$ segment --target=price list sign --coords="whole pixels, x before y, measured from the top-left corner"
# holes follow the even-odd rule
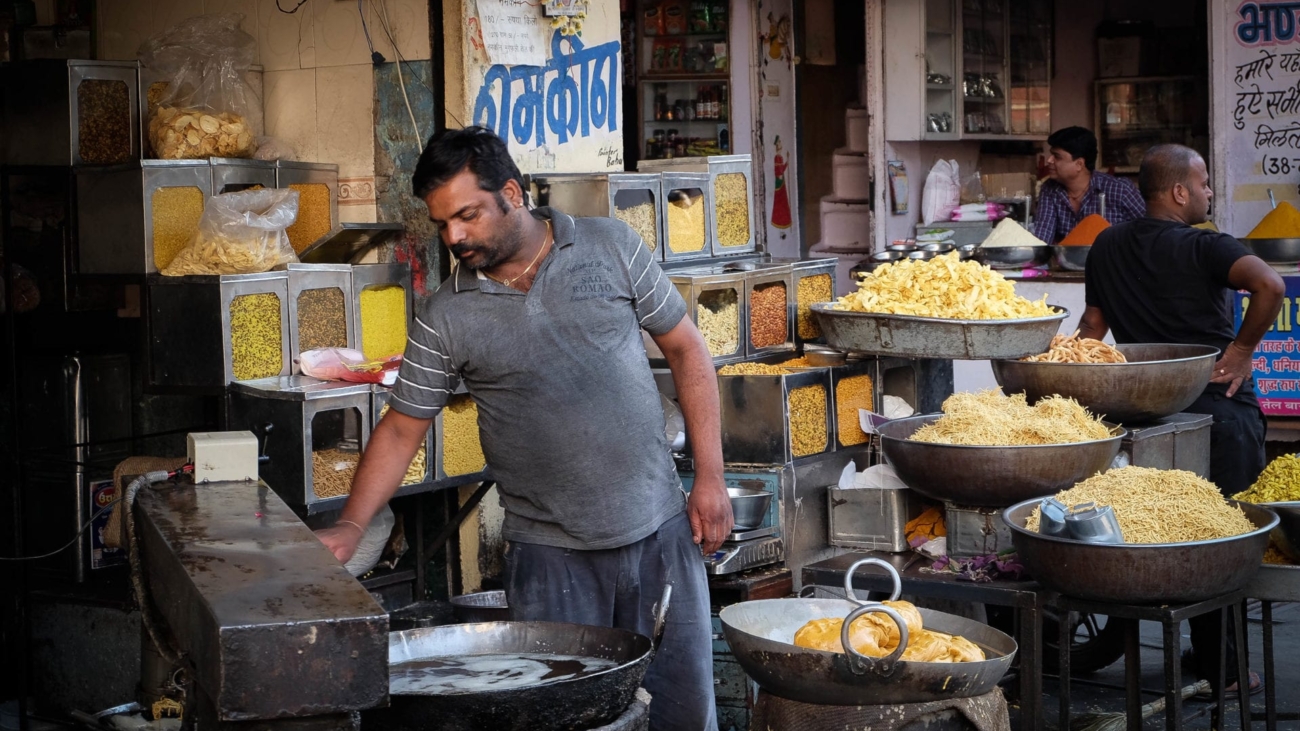
[[[1264,414],[1272,416],[1300,416],[1300,276],[1283,276],[1286,288],[1282,307],[1276,320],[1255,351],[1253,363],[1256,394]],[[1237,293],[1235,301],[1235,326],[1239,330],[1244,314],[1249,306],[1249,294]]]
[[[1300,204],[1300,73],[1300,2],[1245,2],[1227,7],[1226,63],[1219,67],[1218,87],[1227,106],[1222,166],[1216,191],[1227,196],[1228,203],[1216,217],[1224,231],[1239,237],[1250,231],[1270,210],[1269,190],[1277,200]]]

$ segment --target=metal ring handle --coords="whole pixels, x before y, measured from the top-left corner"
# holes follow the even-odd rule
[[[902,587],[900,574],[890,563],[878,558],[864,558],[851,565],[845,575],[844,583],[845,595],[848,600],[858,605],[869,603],[858,599],[852,585],[852,577],[860,567],[869,564],[883,567],[892,578],[894,587],[888,601],[896,601],[901,594]]]
[[[907,625],[899,612],[883,604],[868,602],[853,609],[846,618],[841,629],[841,641],[849,660],[850,670],[859,675],[869,672],[886,677],[892,675],[900,658],[905,651],[909,641],[909,633]],[[900,635],[899,644],[893,652],[882,658],[875,658],[861,654],[852,647],[850,640],[850,627],[853,622],[864,615],[873,612],[880,612],[890,617],[898,627]]]

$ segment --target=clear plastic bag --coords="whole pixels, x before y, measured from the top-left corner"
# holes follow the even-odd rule
[[[255,152],[255,137],[260,134],[261,102],[244,76],[253,62],[256,40],[238,27],[244,16],[235,12],[192,17],[152,37],[141,46],[138,55],[141,63],[150,75],[164,80],[165,85],[159,93],[148,122],[148,137],[154,153],[160,159],[197,159],[211,157],[249,157]]]
[[[290,189],[259,189],[216,195],[207,200],[195,237],[161,273],[168,276],[257,273],[267,271],[280,264],[298,261],[285,230],[296,220],[298,209],[298,192]]]
[[[301,353],[297,361],[302,373],[307,376],[323,380],[331,380],[364,383],[378,383],[390,387],[395,383],[402,361],[402,355],[396,355],[382,361],[369,361],[361,351],[343,348],[319,348]]]

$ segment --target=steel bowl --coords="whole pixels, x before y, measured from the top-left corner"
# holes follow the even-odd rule
[[[907,252],[897,251],[886,251],[873,254],[866,260],[857,265],[866,271],[871,272],[878,268],[898,261],[906,257]]]
[[[994,269],[1021,269],[1044,264],[1051,258],[1051,247],[1046,246],[989,247],[979,246],[974,251],[973,258],[978,261]]]
[[[1070,271],[1084,271],[1086,267],[1086,261],[1092,246],[1068,246],[1056,245],[1051,247],[1053,254],[1053,259],[1059,268]]]
[[[886,248],[886,252],[899,252],[905,254],[916,250],[915,244],[899,244],[895,243],[893,244],[889,244]]]
[[[773,496],[772,492],[763,490],[729,487],[727,490],[732,509],[734,522],[734,530],[750,530],[760,526],[767,514]]]
[[[900,480],[910,488],[931,499],[948,501],[965,506],[1003,507],[1025,499],[1049,496],[1109,468],[1119,450],[1126,430],[1110,425],[1112,437],[1102,440],[1057,445],[991,446],[950,445],[908,440],[918,429],[939,419],[943,414],[928,414],[889,421],[878,428],[884,458],[895,470]]]
[[[509,620],[509,612],[505,592],[501,590],[494,590],[455,596],[451,597],[450,603],[457,622],[462,623],[497,622]]]
[[[976,252],[979,246],[975,244],[964,244],[957,247],[959,254],[959,258],[963,260],[974,258]]]
[[[1211,378],[1219,350],[1211,346],[1184,344],[1129,344],[1116,347],[1130,362],[1109,364],[1049,363],[1015,360],[994,360],[991,365],[997,382],[1007,394],[1024,393],[1031,404],[1053,394],[1072,398],[1096,414],[1114,422],[1133,424],[1145,422],[1182,412],[1200,396]]]
[[[1300,263],[1300,238],[1260,239],[1243,238],[1239,240],[1256,255],[1267,262],[1277,264],[1289,264]]]
[[[1092,601],[1123,604],[1189,603],[1206,600],[1239,590],[1249,584],[1259,570],[1271,531],[1279,524],[1278,516],[1266,507],[1233,501],[1257,528],[1247,534],[1208,541],[1166,544],[1092,544],[1064,538],[1043,535],[1025,528],[1026,521],[1040,501],[1036,497],[1013,506],[1003,512],[1003,520],[1009,527],[1020,560],[1032,576],[1046,588],[1070,596]]]
[[[928,242],[918,244],[918,249],[922,251],[933,252],[937,254],[943,254],[955,250],[956,246],[950,242]]]
[[[834,303],[816,303],[810,306],[828,344],[839,350],[875,355],[921,358],[980,360],[1002,358],[1018,358],[1041,353],[1047,350],[1061,323],[1069,314],[1065,308],[1049,304],[1056,314],[1044,317],[1000,320],[966,320],[858,312],[833,309]]]
[[[813,367],[836,367],[845,365],[847,361],[846,353],[829,347],[810,345],[805,345],[804,352],[804,358]]]
[[[938,252],[929,250],[914,250],[906,254],[906,258],[916,260],[929,260],[934,258],[939,255]]]
[[[1272,533],[1272,539],[1284,555],[1294,563],[1300,563],[1300,501],[1267,503],[1261,504],[1276,513],[1279,519],[1279,523]]]

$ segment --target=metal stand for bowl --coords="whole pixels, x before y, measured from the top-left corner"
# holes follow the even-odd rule
[[[1106,615],[1110,621],[1119,621],[1125,624],[1125,676],[1127,731],[1142,731],[1141,666],[1138,622],[1142,620],[1160,622],[1163,632],[1166,715],[1166,728],[1170,731],[1179,731],[1183,728],[1180,627],[1181,622],[1211,612],[1219,612],[1221,625],[1220,658],[1226,655],[1228,609],[1234,618],[1237,653],[1238,691],[1242,731],[1250,730],[1249,672],[1246,656],[1243,603],[1247,593],[1243,590],[1196,603],[1167,605],[1127,605],[1088,601],[1056,594],[1049,602],[1057,608],[1059,616],[1068,616],[1072,612]],[[1059,695],[1060,729],[1070,729],[1070,660],[1068,651],[1060,654]],[[1211,727],[1222,730],[1226,677],[1226,660],[1220,662]],[[1069,622],[1061,622],[1060,647],[1069,647],[1073,628]]]

